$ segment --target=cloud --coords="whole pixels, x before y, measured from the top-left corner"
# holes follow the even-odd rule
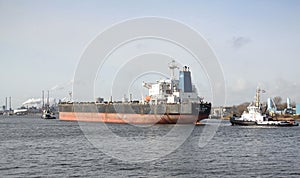
[[[238,78],[235,82],[233,90],[237,92],[242,91],[246,89],[246,84],[247,84],[246,80],[242,78]]]
[[[271,82],[272,87],[270,88],[270,92],[269,94],[271,97],[280,96],[284,98],[288,97],[292,99],[293,101],[300,102],[300,99],[299,86],[298,86],[296,81],[292,81],[281,78],[279,78]]]
[[[246,45],[251,42],[250,38],[245,37],[241,36],[237,36],[239,37],[233,37],[231,41],[233,47],[237,49],[242,47]]]
[[[248,80],[240,77],[229,83],[228,82],[227,89],[227,93],[226,104],[229,105],[233,105],[240,104],[246,102],[252,102],[255,95],[255,92],[257,85],[251,81]]]
[[[262,102],[266,102],[269,97],[273,98],[277,96],[280,96],[283,100],[284,103],[287,97],[291,99],[291,101],[296,103],[300,103],[299,83],[297,81],[293,81],[281,78],[279,78],[257,82],[250,81],[242,78],[238,78],[231,83],[227,86],[227,104],[229,105],[233,105],[240,104],[244,102],[250,102],[254,100],[255,92],[257,86],[266,91],[266,92],[261,95],[261,100]]]

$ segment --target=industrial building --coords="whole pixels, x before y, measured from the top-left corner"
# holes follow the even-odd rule
[[[300,115],[300,104],[296,104],[296,114],[299,115]]]

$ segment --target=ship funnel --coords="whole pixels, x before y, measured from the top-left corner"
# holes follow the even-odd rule
[[[291,109],[291,103],[290,105],[291,101],[290,103],[290,98],[287,98],[287,109]]]
[[[183,92],[192,92],[192,87],[191,76],[191,72],[189,71],[189,67],[185,66],[184,66],[182,71],[180,71],[179,76],[179,89]]]

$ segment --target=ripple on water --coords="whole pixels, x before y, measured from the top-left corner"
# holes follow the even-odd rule
[[[215,135],[209,143],[203,147],[198,147],[198,141],[205,126],[201,127],[195,127],[193,133],[183,145],[175,151],[168,155],[154,161],[142,163],[130,163],[112,158],[93,147],[86,139],[76,122],[64,122],[57,120],[44,120],[37,118],[12,118],[5,119],[0,118],[0,138],[1,142],[0,149],[0,166],[1,176],[26,177],[48,176],[55,177],[67,176],[90,177],[126,177],[130,176],[143,177],[200,177],[204,176],[213,177],[239,177],[244,176],[299,177],[300,175],[300,167],[299,163],[300,157],[300,136],[299,127],[287,128],[270,128],[236,127],[231,126],[227,121],[223,121]],[[118,124],[108,125],[116,133],[125,133],[129,136],[140,137],[143,139],[148,136],[162,135],[173,127],[159,125],[152,129],[145,130]]]

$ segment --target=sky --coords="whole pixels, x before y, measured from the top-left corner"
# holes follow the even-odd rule
[[[258,85],[266,91],[263,98],[279,96],[283,98],[290,97],[293,102],[300,103],[300,68],[300,0],[253,0],[243,1],[233,0],[191,1],[167,0],[161,1],[157,0],[151,1],[135,0],[121,1],[106,1],[46,0],[42,1],[34,0],[19,1],[15,0],[0,0],[0,72],[1,76],[0,99],[0,105],[4,105],[6,97],[12,96],[12,108],[19,107],[25,101],[31,98],[37,98],[41,97],[42,90],[50,90],[51,97],[61,99],[69,96],[69,91],[72,91],[72,82],[81,57],[88,45],[101,33],[113,25],[128,19],[151,16],[173,19],[191,27],[206,39],[217,57],[222,68],[226,87],[226,101],[223,105],[235,105],[252,100]],[[96,94],[107,98],[109,94],[104,91]],[[199,87],[200,95],[211,95]],[[105,83],[99,87],[102,89],[108,87]],[[119,68],[112,63],[112,68]],[[195,83],[202,83],[196,79]]]

